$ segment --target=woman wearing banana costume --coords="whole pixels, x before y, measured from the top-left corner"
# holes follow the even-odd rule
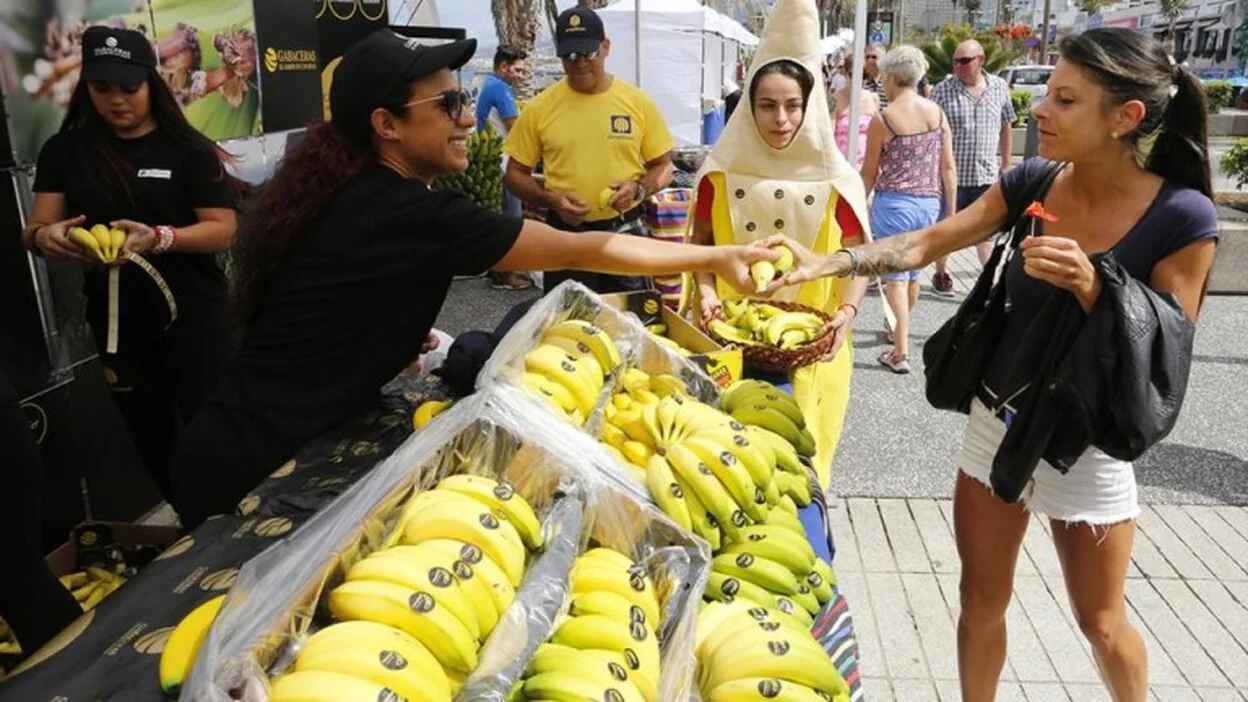
[[[377,390],[416,358],[455,276],[483,272],[575,269],[618,274],[671,275],[690,270],[714,272],[738,288],[748,288],[750,263],[777,260],[778,254],[755,246],[711,249],[601,233],[563,233],[541,223],[494,214],[451,192],[435,192],[428,186],[438,174],[462,172],[468,167],[466,140],[476,120],[454,72],[471,58],[477,43],[471,39],[429,48],[382,29],[351,48],[338,65],[330,94],[332,121],[310,129],[304,141],[285,156],[239,245],[235,291],[236,316],[244,325],[240,350],[227,366],[217,390],[197,415],[175,458],[175,505],[186,527],[227,510],[308,441],[376,403]]]
[[[824,91],[813,89],[822,71],[818,13],[813,0],[780,0],[770,16],[746,83],[750,109],[737,110],[700,173],[692,237],[695,243],[719,246],[754,242],[782,233],[818,252],[828,252],[862,243],[868,213],[861,178],[842,156],[835,142]],[[826,489],[849,398],[852,355],[850,329],[866,289],[866,279],[839,280],[821,279],[775,293],[777,299],[794,301],[831,313],[837,338],[825,360],[792,372],[794,394],[816,439],[815,467],[821,484]],[[720,301],[733,292],[711,273],[695,274],[697,309],[704,325],[723,316]]]

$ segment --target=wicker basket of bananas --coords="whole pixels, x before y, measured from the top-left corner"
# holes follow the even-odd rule
[[[724,319],[713,319],[705,328],[712,339],[721,344],[741,348],[745,365],[759,370],[786,372],[817,362],[829,351],[834,339],[829,324],[832,318],[826,312],[798,303],[745,299],[723,301]]]

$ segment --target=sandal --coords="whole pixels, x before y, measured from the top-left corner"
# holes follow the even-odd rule
[[[909,374],[912,370],[906,355],[895,355],[893,351],[886,351],[882,352],[878,359],[881,364],[887,367],[893,372],[897,374]]]

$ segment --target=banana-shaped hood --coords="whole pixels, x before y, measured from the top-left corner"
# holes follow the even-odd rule
[[[718,172],[766,181],[788,181],[796,183],[829,183],[851,206],[864,228],[867,223],[866,199],[861,177],[842,155],[835,142],[826,94],[823,89],[818,11],[814,0],[778,0],[769,18],[744,86],[746,102],[755,75],[765,66],[778,60],[790,60],[803,66],[814,77],[814,87],[809,97],[804,119],[791,143],[783,149],[774,149],[765,142],[759,132],[750,105],[736,110],[699,173],[699,182],[707,173]]]

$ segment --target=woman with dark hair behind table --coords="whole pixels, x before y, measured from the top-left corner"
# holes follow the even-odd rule
[[[686,270],[712,270],[741,288],[750,287],[748,266],[756,260],[776,260],[776,253],[740,246],[714,250],[598,232],[566,233],[540,223],[488,212],[457,193],[434,191],[428,186],[437,175],[467,169],[467,138],[476,121],[454,72],[473,56],[475,39],[429,47],[382,29],[350,48],[337,68],[330,97],[332,121],[312,128],[301,144],[284,158],[238,247],[235,313],[241,328],[241,348],[227,366],[217,390],[197,415],[174,461],[175,506],[189,529],[210,515],[234,509],[235,503],[307,442],[376,403],[379,389],[418,356],[455,276],[482,272],[572,269],[618,274],[670,275]]]
[[[1055,374],[1028,375],[1037,352],[1077,353],[1081,372],[1097,373],[1115,394],[1183,362],[1187,348],[1165,347],[1169,354],[1154,359],[1155,347],[1140,349],[1123,328],[1167,330],[1174,323],[1189,331],[1198,315],[1218,236],[1217,212],[1212,202],[1205,95],[1198,79],[1184,68],[1173,66],[1160,43],[1148,36],[1117,28],[1093,30],[1064,39],[1045,101],[1035,108],[1041,157],[1065,164],[1040,200],[1053,219],[1036,223],[1037,235],[1027,236],[1007,266],[1003,281],[1010,307],[970,412],[954,494],[954,527],[962,563],[959,656],[963,700],[992,701],[1006,656],[1006,611],[1012,595],[1015,566],[1031,511],[1048,517],[1072,608],[1115,701],[1142,702],[1148,695],[1147,654],[1143,640],[1127,618],[1124,589],[1139,508],[1133,465],[1090,444],[1094,434],[1117,441],[1114,431],[1156,438],[1143,423],[1124,427],[1120,415],[1142,412],[1171,421],[1178,407],[1117,407],[1113,418],[1086,416],[1089,405],[1078,406],[1084,427],[1049,415],[1062,430],[1043,445],[1045,458],[1059,445],[1085,447],[1079,456],[1060,455],[1059,467],[1041,459],[1013,505],[1000,498],[990,485],[1003,484],[995,466],[1015,428],[1039,421],[1036,397],[1051,397]],[[1007,212],[1028,206],[1026,191],[1052,170],[1038,158],[1010,171],[984,197],[956,215],[927,228],[828,256],[794,250],[800,265],[787,283],[825,276],[890,273],[922,267],[938,257],[988,239],[1006,223]],[[1055,320],[1079,334],[1082,328],[1119,330],[1088,342],[1081,334],[1065,348],[1057,347],[1046,313],[1069,309],[1073,316]],[[1106,368],[1105,353],[1120,354],[1139,364],[1131,373]],[[1082,393],[1086,389],[1061,380],[1067,393]],[[1134,307],[1122,300],[1134,297],[1148,302]],[[1061,398],[1042,408],[1064,407]]]
[[[92,27],[83,32],[83,70],[60,131],[45,144],[38,159],[33,210],[22,236],[24,245],[40,256],[86,262],[87,317],[99,348],[113,396],[148,471],[166,498],[170,497],[169,463],[180,425],[188,421],[216,381],[226,353],[223,327],[227,283],[214,255],[229,248],[236,228],[235,205],[241,186],[225,170],[226,154],[188,122],[175,98],[157,72],[155,52],[147,36],[132,30]],[[145,260],[158,275],[153,276],[137,262],[119,258],[117,309],[110,314],[109,269],[67,236],[73,227],[95,225],[120,228],[126,235],[121,249]]]

